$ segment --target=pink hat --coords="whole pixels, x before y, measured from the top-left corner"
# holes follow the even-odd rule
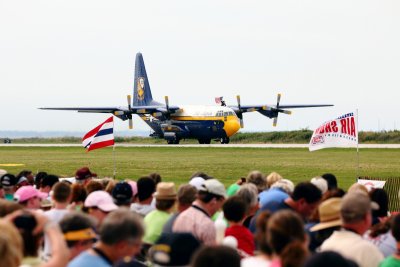
[[[131,186],[132,190],[133,196],[136,196],[138,192],[137,185],[136,181],[128,181],[128,184]]]
[[[34,197],[37,197],[41,199],[44,199],[48,197],[48,195],[39,191],[32,186],[21,186],[14,194],[14,198],[18,203],[24,202]]]
[[[84,206],[89,208],[92,207],[96,207],[105,212],[110,212],[114,210],[118,209],[118,206],[114,204],[112,197],[107,192],[103,191],[94,191],[88,195],[84,203]]]

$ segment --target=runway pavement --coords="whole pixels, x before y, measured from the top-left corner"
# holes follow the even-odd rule
[[[157,144],[130,144],[118,143],[115,147],[203,147],[226,148],[308,148],[308,144],[211,144],[207,145],[203,144],[187,144],[179,145]],[[82,147],[82,144],[0,144],[0,147]],[[360,144],[358,148],[381,148],[398,149],[400,148],[400,144]]]

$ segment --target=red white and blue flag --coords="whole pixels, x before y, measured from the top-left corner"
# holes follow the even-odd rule
[[[114,145],[113,124],[113,117],[111,117],[87,133],[82,139],[82,145],[89,151],[96,149]]]

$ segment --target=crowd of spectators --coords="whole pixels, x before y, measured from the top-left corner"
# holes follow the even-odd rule
[[[384,189],[367,188],[359,184],[352,185],[346,192],[339,187],[335,175],[327,173],[296,184],[275,172],[266,175],[258,171],[253,171],[227,187],[218,180],[202,172],[194,173],[184,184],[178,185],[163,180],[160,174],[154,173],[137,179],[117,180],[99,177],[86,166],[77,170],[74,177],[65,178],[39,171],[35,176],[30,170],[23,170],[17,176],[0,169],[0,266],[15,267],[78,267],[82,266],[101,267],[117,266],[122,267],[137,266],[248,267],[252,266],[275,267],[357,266],[362,267],[383,267],[400,266],[400,215],[388,211],[389,198]]]

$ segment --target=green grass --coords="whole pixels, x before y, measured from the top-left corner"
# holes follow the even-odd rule
[[[272,171],[276,171],[286,178],[290,179],[296,183],[300,181],[308,180],[313,177],[328,172],[334,173],[339,178],[339,185],[345,189],[355,181],[357,156],[355,149],[326,149],[313,152],[309,152],[306,148],[228,148],[224,147],[216,148],[154,147],[139,148],[117,147],[115,151],[118,179],[131,178],[135,179],[153,172],[159,172],[165,181],[173,181],[179,184],[187,182],[191,174],[197,171],[203,171],[229,185],[252,170],[259,170],[267,174]],[[28,169],[34,172],[45,171],[67,177],[73,176],[76,169],[84,166],[88,166],[101,177],[113,175],[113,166],[112,147],[93,151],[86,153],[82,147],[0,147],[0,164],[20,163],[26,165],[22,167],[0,167],[12,173],[17,173],[23,169]],[[399,177],[400,163],[400,149],[360,149],[360,175],[375,177]]]

